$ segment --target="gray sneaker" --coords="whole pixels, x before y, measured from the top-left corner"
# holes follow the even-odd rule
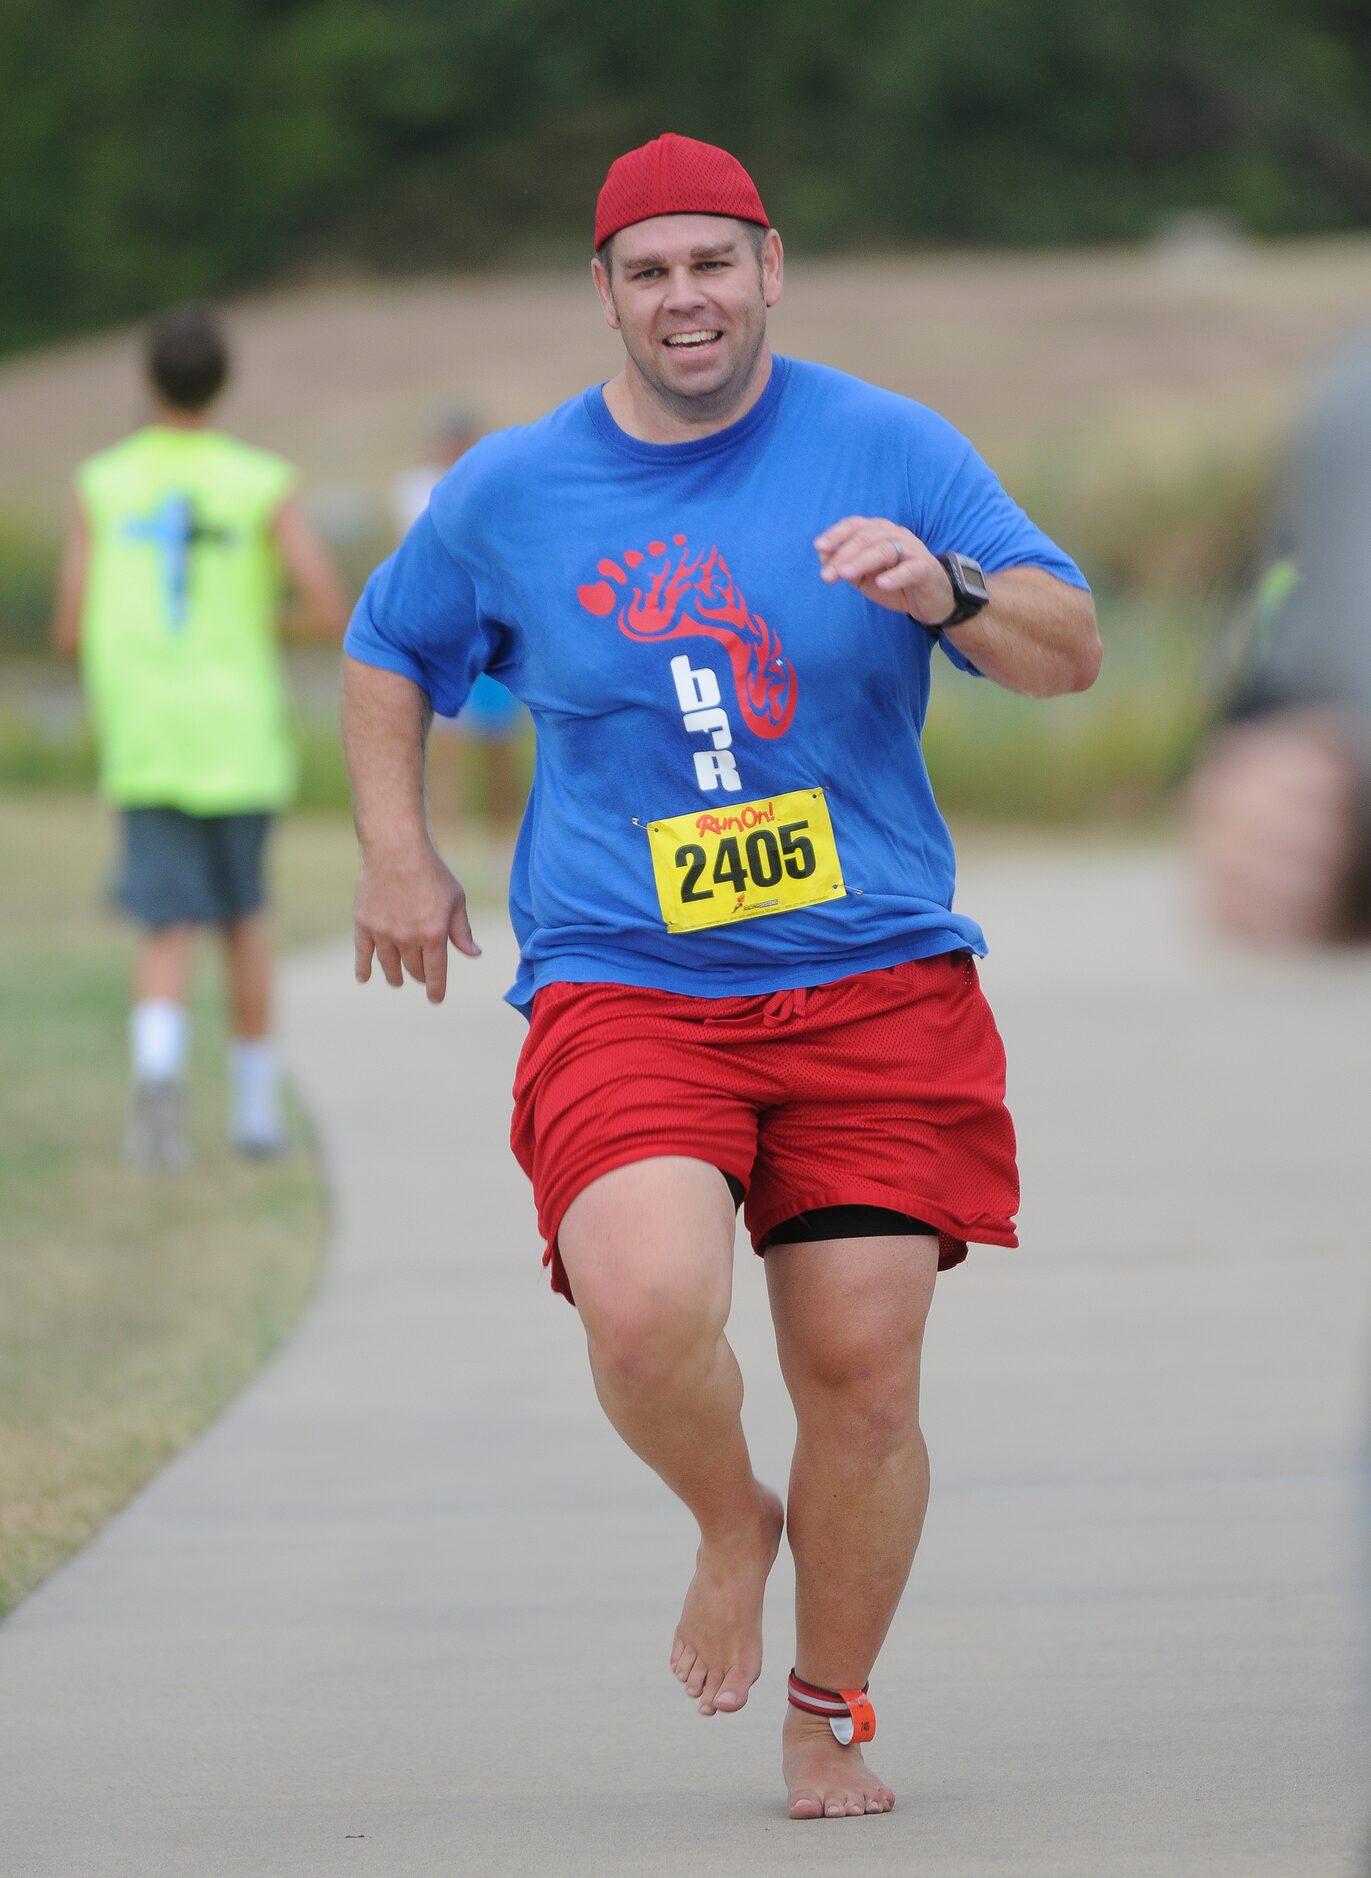
[[[186,1171],[192,1161],[187,1121],[186,1085],[179,1079],[138,1080],[134,1085],[122,1148],[122,1160],[130,1168],[149,1173]]]

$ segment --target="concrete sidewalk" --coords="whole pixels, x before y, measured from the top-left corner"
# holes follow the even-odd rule
[[[784,1817],[776,1745],[792,1608],[784,1552],[768,1607],[768,1669],[743,1715],[704,1722],[669,1679],[665,1658],[692,1556],[688,1519],[609,1432],[592,1397],[577,1319],[545,1290],[528,1194],[506,1151],[507,1091],[523,1025],[500,1001],[512,950],[488,915],[481,963],[455,966],[450,1004],[353,986],[346,944],[295,960],[285,986],[290,1061],[326,1144],[336,1200],[335,1249],[321,1296],[292,1344],[219,1423],[0,1629],[0,1870],[6,1878],[408,1878],[412,1874],[820,1872],[842,1861],[929,1878],[1315,1877],[1349,1871],[1364,1791],[1355,1650],[1359,1593],[1353,1546],[1371,1294],[1366,1222],[1368,973],[1358,962],[1247,966],[1188,939],[1171,861],[1040,850],[966,867],[961,897],[996,941],[984,976],[1007,1038],[1025,1178],[1021,1252],[981,1250],[940,1285],[927,1357],[926,1407],[936,1486],[925,1546],[874,1684],[881,1734],[870,1758],[900,1795],[888,1818],[792,1826]],[[734,1324],[760,1471],[783,1479],[790,1437],[756,1261],[740,1254]]]

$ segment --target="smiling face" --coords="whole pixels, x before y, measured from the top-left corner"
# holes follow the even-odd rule
[[[592,266],[606,321],[621,335],[627,356],[623,372],[615,382],[632,428],[649,437],[664,427],[674,436],[707,434],[741,417],[764,388],[771,361],[766,346],[766,313],[781,296],[783,255],[779,235],[730,218],[698,214],[672,214],[637,223],[620,231],[609,244],[608,267],[598,256]]]

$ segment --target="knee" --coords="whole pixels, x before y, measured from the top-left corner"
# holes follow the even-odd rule
[[[724,1326],[724,1316],[710,1300],[661,1282],[644,1283],[597,1300],[578,1300],[597,1379],[619,1391],[651,1390],[668,1385],[695,1366],[711,1362]]]
[[[918,1350],[830,1351],[798,1387],[792,1389],[802,1438],[808,1443],[836,1448],[861,1467],[878,1466],[906,1445],[920,1439],[918,1403]]]
[[[911,1443],[920,1439],[917,1394],[904,1378],[862,1385],[845,1392],[837,1414],[831,1417],[832,1438],[840,1439],[846,1452],[860,1465],[876,1468]]]

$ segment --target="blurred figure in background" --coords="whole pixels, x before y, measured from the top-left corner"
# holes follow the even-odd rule
[[[435,715],[429,745],[430,792],[437,824],[457,840],[468,817],[463,791],[473,766],[466,760],[468,739],[476,757],[488,827],[502,867],[507,868],[523,809],[524,795],[517,768],[517,745],[528,718],[521,703],[497,680],[486,673],[479,674],[457,718]],[[392,490],[392,512],[397,539],[402,539],[426,509],[433,487],[481,436],[483,425],[467,406],[450,406],[435,413],[429,427],[426,459],[397,475]]]
[[[1214,920],[1235,939],[1294,947],[1371,941],[1371,338],[1366,339],[1328,374],[1290,455],[1246,659],[1220,727],[1200,762],[1190,794],[1191,841],[1203,891]],[[1363,1582],[1371,1589],[1371,1475],[1363,1490]],[[1364,1727],[1371,1718],[1371,1620],[1364,1636]],[[1371,1877],[1370,1834],[1362,1868]]]
[[[1190,803],[1192,842],[1205,898],[1217,923],[1234,937],[1272,944],[1320,944],[1371,938],[1371,340],[1367,340],[1327,376],[1290,458],[1248,651],[1220,728],[1204,754],[1193,781]]]
[[[217,928],[226,949],[231,1031],[231,1133],[238,1151],[271,1155],[283,1146],[271,1021],[272,959],[264,902],[263,863],[271,821],[293,794],[296,766],[277,632],[280,575],[283,566],[317,633],[340,638],[348,616],[346,595],[304,513],[291,465],[209,427],[209,410],[227,380],[230,359],[219,321],[207,307],[183,306],[159,314],[149,329],[145,360],[153,406],[149,423],[80,466],[61,565],[53,628],[55,649],[80,661],[99,754],[101,793],[121,811],[124,842],[116,898],[143,930],[134,968],[131,1038],[133,1091],[123,1151],[129,1164],[149,1170],[178,1170],[189,1163],[185,1086],[189,978],[197,929]]]

